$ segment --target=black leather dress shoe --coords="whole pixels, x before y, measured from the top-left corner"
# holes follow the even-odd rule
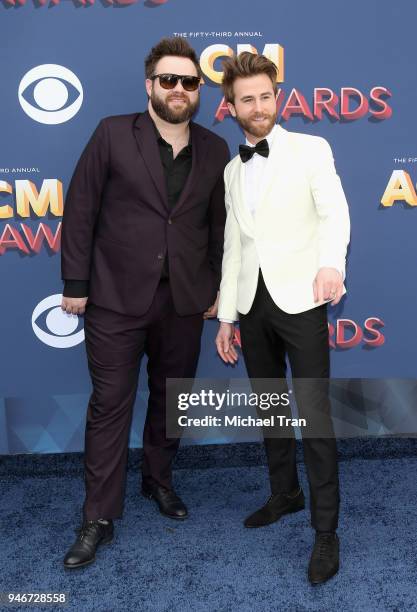
[[[246,518],[244,522],[244,527],[253,528],[262,527],[273,523],[279,520],[283,515],[297,512],[305,508],[305,499],[301,487],[298,492],[298,494],[290,495],[282,493],[272,494],[264,506]]]
[[[173,489],[168,489],[164,487],[156,485],[148,485],[142,484],[142,495],[147,498],[155,500],[158,505],[160,513],[170,518],[182,520],[188,517],[188,513],[187,508]]]
[[[113,539],[114,531],[113,523],[111,520],[106,524],[96,520],[85,521],[78,531],[78,535],[76,540],[67,553],[64,559],[64,566],[69,569],[78,568],[92,563],[95,559],[95,555],[98,545],[108,543]]]
[[[320,584],[325,582],[339,571],[339,540],[336,533],[316,533],[315,543],[310,560],[308,571],[308,578],[312,585]]]

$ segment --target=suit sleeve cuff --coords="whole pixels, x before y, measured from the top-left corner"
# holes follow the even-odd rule
[[[65,280],[64,283],[63,297],[68,297],[77,298],[88,297],[89,285],[89,281],[83,280]]]

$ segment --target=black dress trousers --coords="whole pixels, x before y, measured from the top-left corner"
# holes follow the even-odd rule
[[[286,354],[289,360],[293,379],[328,379],[330,374],[330,362],[328,338],[327,309],[326,304],[301,313],[289,314],[281,310],[272,299],[266,287],[260,270],[257,291],[252,307],[246,315],[240,314],[240,329],[243,355],[249,378],[286,379]],[[326,432],[325,437],[303,437],[304,456],[310,492],[311,523],[314,529],[321,531],[332,531],[337,529],[340,499],[338,474],[337,449],[330,413],[330,404],[327,393],[320,392],[296,397],[299,417],[309,419],[309,412],[319,413],[322,430]],[[287,493],[299,487],[296,465],[296,446],[294,432],[290,427],[292,434],[285,437],[264,437],[272,493],[282,492]]]

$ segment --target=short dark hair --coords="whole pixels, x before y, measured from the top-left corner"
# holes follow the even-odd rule
[[[147,79],[154,75],[156,65],[161,58],[168,56],[184,57],[191,60],[195,66],[197,71],[197,74],[201,79],[202,73],[197,56],[195,51],[185,39],[181,37],[174,37],[170,38],[163,38],[152,48],[145,60],[145,74]]]
[[[260,74],[266,74],[271,80],[275,95],[277,92],[277,84],[276,80],[278,72],[276,65],[264,55],[259,55],[245,51],[236,56],[227,58],[222,62],[223,72],[222,88],[225,96],[226,102],[234,103],[234,94],[233,87],[234,81],[238,78],[245,78]]]

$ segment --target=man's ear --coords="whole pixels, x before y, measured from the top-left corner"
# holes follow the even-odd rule
[[[235,108],[233,104],[229,102],[227,102],[227,106],[230,113],[233,117],[236,117],[236,113]]]
[[[146,79],[145,81],[145,85],[148,97],[152,96],[151,95],[152,87],[153,83],[150,79]]]

